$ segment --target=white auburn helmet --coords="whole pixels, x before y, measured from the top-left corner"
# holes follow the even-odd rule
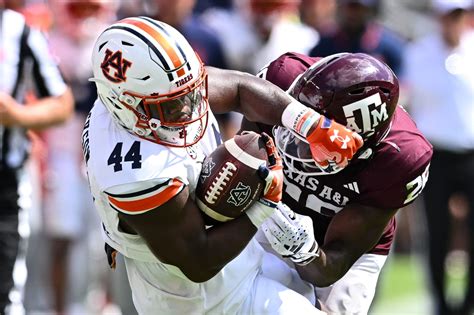
[[[174,28],[162,22],[145,17],[134,17],[121,20],[107,28],[97,39],[92,55],[94,77],[90,80],[96,83],[98,96],[119,125],[140,137],[156,143],[174,147],[183,147],[193,145],[201,139],[207,126],[208,117],[207,74],[201,61],[186,39]]]

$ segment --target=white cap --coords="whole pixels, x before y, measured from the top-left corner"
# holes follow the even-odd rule
[[[443,15],[448,13],[457,9],[461,9],[466,10],[470,9],[474,7],[474,0],[432,0],[432,7],[434,11],[438,14]]]

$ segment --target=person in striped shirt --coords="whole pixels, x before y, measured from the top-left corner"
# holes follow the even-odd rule
[[[22,15],[14,11],[5,8],[3,1],[0,1],[0,67],[1,71],[0,90],[0,241],[0,313],[3,313],[9,304],[9,293],[13,286],[12,272],[19,248],[20,237],[18,233],[18,216],[19,212],[18,197],[19,174],[29,153],[29,141],[26,130],[40,130],[63,122],[71,115],[73,108],[73,99],[71,91],[63,79],[49,51],[47,42],[40,31],[27,26]],[[25,106],[25,95],[34,86],[36,99]]]

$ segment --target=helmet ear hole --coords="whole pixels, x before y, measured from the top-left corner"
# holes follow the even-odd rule
[[[101,51],[104,46],[109,42],[107,41],[102,42],[104,43],[99,44],[98,49],[99,53]]]
[[[350,95],[363,95],[365,91],[365,88],[358,88],[360,89],[356,89],[349,92]]]
[[[130,46],[133,47],[134,45],[134,44],[127,41],[121,41],[122,45],[126,46]]]
[[[382,88],[379,88],[382,93],[388,98],[390,97],[391,93],[389,89],[381,87]]]

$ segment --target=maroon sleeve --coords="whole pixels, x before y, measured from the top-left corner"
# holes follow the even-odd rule
[[[282,89],[286,91],[300,74],[302,73],[319,59],[307,56],[302,54],[291,52],[287,52],[268,64],[265,68],[261,69],[257,75],[258,76],[278,86]],[[244,117],[241,129],[244,130],[252,130],[261,132],[265,132],[271,135],[272,126],[265,125],[257,122],[253,123],[248,122]]]
[[[263,69],[259,72],[259,76],[273,83],[278,86],[282,89],[286,91],[297,77],[318,60],[321,58],[309,57],[305,55],[293,52],[289,52],[282,55],[270,63],[267,67]]]
[[[305,55],[293,52],[287,52],[271,62],[264,68],[258,72],[257,76],[271,82],[280,88],[286,91],[301,73],[302,73],[320,58],[309,57]],[[271,135],[273,126],[265,125],[261,123],[250,123],[244,118],[241,128],[244,130],[248,129],[263,132],[263,131]],[[255,127],[250,128],[248,124],[252,124],[258,128],[255,130]]]

